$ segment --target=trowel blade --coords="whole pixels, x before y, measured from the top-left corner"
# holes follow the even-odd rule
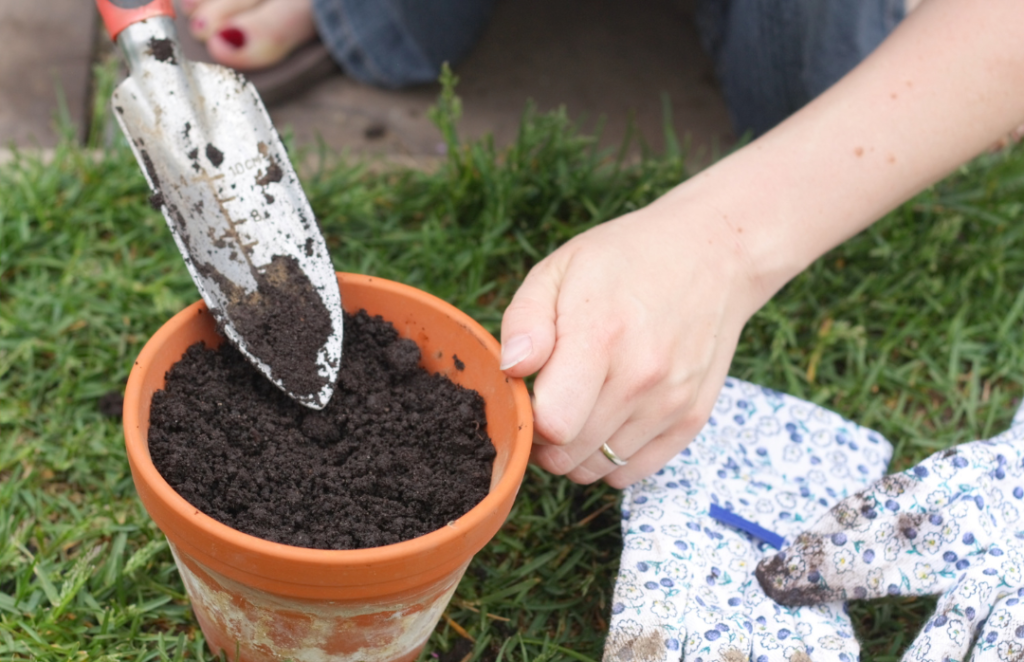
[[[325,243],[285,149],[254,87],[236,72],[220,66],[190,62],[181,57],[169,19],[142,21],[124,30],[118,39],[130,59],[137,52],[129,77],[116,88],[112,100],[116,116],[153,191],[152,205],[160,208],[198,288],[226,337],[270,380],[297,401],[316,410],[325,407],[333,392],[341,360],[343,321],[339,286]]]

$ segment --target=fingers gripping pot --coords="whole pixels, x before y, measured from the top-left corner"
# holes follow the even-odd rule
[[[402,284],[361,275],[338,274],[346,310],[364,309],[391,322],[402,336],[417,341],[422,353],[421,363],[428,371],[445,373],[453,382],[478,391],[485,400],[489,434],[497,451],[489,493],[476,507],[444,528],[418,538],[379,548],[337,551],[299,548],[259,539],[233,529],[196,510],[169,486],[153,465],[146,442],[152,394],[163,387],[165,372],[198,340],[215,347],[222,341],[204,304],[199,301],[172,318],[146,343],[131,373],[125,397],[124,424],[127,451],[133,479],[144,506],[167,537],[198,620],[212,651],[245,662],[265,662],[287,658],[298,661],[400,661],[416,659],[472,558],[501,527],[510,510],[526,468],[532,436],[532,417],[525,385],[499,371],[499,343],[467,315],[431,295]],[[454,353],[464,365],[464,370],[452,370]]]

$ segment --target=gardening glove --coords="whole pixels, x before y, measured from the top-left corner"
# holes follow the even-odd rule
[[[871,484],[883,474],[893,449],[881,436],[815,405],[731,377],[724,385],[708,423],[692,443],[659,472],[623,491],[623,552],[613,600],[611,626],[604,653],[604,662],[702,660],[706,662],[856,660],[860,651],[841,601],[797,608],[779,606],[765,596],[753,573],[756,564],[843,498]]]
[[[849,599],[869,599],[889,595],[940,595],[936,611],[902,659],[964,661],[974,641],[973,661],[1018,660],[1024,656],[1024,606],[1019,601],[1024,592],[1024,521],[1021,517],[1024,495],[1024,427],[1018,415],[1012,428],[996,438],[969,443],[936,453],[912,469],[888,476],[866,490],[841,501],[789,547],[760,563],[756,573],[768,595],[782,605],[805,605]]]

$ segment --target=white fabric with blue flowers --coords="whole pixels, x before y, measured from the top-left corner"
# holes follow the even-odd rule
[[[941,595],[935,612],[902,659],[906,660],[963,662],[969,658],[975,662],[1019,662],[1024,659],[1024,509],[1024,418],[1019,411],[1010,430],[994,438],[965,444],[938,452],[913,468],[886,477],[867,490],[842,501],[782,553],[764,561],[761,574],[767,592],[780,601],[805,603],[850,598],[868,599],[888,595]]]
[[[854,662],[860,651],[842,602],[823,603],[812,607],[782,607],[767,597],[753,574],[760,559],[775,554],[764,533],[758,538],[709,516],[709,511],[725,511],[790,541],[842,499],[869,486],[884,474],[893,449],[878,433],[859,426],[822,407],[731,377],[727,380],[708,423],[692,443],[657,474],[624,490],[622,504],[624,548],[613,600],[610,630],[604,653],[604,662],[645,662],[685,660],[689,662],[800,662],[832,660]]]

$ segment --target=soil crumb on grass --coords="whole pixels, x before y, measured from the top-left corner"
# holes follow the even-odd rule
[[[110,391],[101,396],[98,402],[98,409],[103,416],[110,418],[122,418],[124,398],[120,391]]]
[[[390,323],[362,312],[345,316],[343,358],[336,392],[325,410],[315,411],[297,404],[273,385],[226,341],[216,351],[196,343],[168,373],[166,387],[153,395],[149,445],[154,464],[171,486],[196,508],[235,529],[275,542],[317,549],[359,549],[395,543],[429,533],[462,516],[487,494],[495,452],[487,432],[482,396],[417,366],[421,354],[414,342],[400,338]]]

